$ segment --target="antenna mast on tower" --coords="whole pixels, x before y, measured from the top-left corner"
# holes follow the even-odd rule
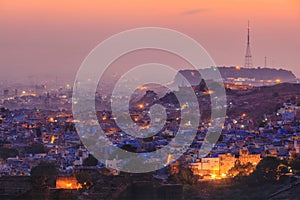
[[[247,35],[247,45],[245,58],[245,62],[244,67],[247,68],[252,68],[253,66],[252,61],[252,57],[250,47],[250,24],[248,20]]]
[[[265,56],[265,68],[267,68],[267,56]]]

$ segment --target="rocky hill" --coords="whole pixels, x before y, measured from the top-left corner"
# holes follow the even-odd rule
[[[278,84],[273,86],[265,86],[251,89],[251,90],[242,91],[234,90],[227,90],[227,102],[229,103],[231,102],[234,106],[228,109],[227,114],[233,116],[237,116],[243,114],[241,113],[246,113],[253,118],[258,120],[262,118],[264,114],[269,114],[276,111],[284,102],[291,101],[295,101],[291,103],[300,104],[300,84],[287,83]]]

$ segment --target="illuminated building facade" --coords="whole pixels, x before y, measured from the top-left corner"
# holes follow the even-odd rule
[[[211,157],[198,159],[196,163],[192,163],[190,164],[190,168],[192,171],[194,175],[198,175],[202,177],[204,179],[225,178],[226,177],[228,172],[234,165],[237,160],[239,160],[241,164],[247,164],[248,162],[254,165],[255,166],[260,162],[261,158],[260,159],[260,154],[249,154],[247,149],[241,149],[239,157],[235,157],[231,154],[219,154],[218,157]]]

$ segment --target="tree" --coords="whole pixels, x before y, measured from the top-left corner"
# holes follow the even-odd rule
[[[175,183],[184,184],[188,184],[190,185],[196,183],[198,178],[197,176],[194,176],[191,170],[191,169],[186,167],[181,164],[179,167],[179,173],[177,174],[172,175],[171,178]]]
[[[82,188],[87,189],[89,189],[92,184],[93,184],[93,180],[91,175],[87,172],[83,171],[81,171],[77,173],[76,176],[77,181],[82,185]]]
[[[38,127],[36,129],[36,136],[40,138],[42,134],[41,129],[42,128]]]
[[[47,153],[48,151],[48,150],[43,144],[36,142],[33,143],[29,146],[25,147],[25,152],[29,154],[34,154]]]
[[[88,158],[84,159],[83,162],[83,166],[96,166],[98,164],[98,160],[93,156],[90,154],[89,154]]]
[[[19,155],[19,154],[18,150],[14,149],[4,148],[0,148],[0,159],[1,157],[4,161],[5,160],[10,157],[15,157]]]
[[[185,199],[194,199],[192,198],[196,195],[195,188],[196,187],[194,187],[198,181],[198,176],[194,176],[190,168],[187,168],[185,164],[181,163],[180,162],[179,169],[179,173],[177,174],[172,174],[170,177],[171,182],[174,182],[178,184],[182,184],[183,186],[183,191]]]
[[[259,164],[257,165],[256,169],[252,175],[252,179],[253,178],[257,181],[261,181],[272,182],[278,180],[280,175],[280,170],[279,172],[278,167],[281,163],[281,162],[278,158],[272,157],[265,157],[265,158],[261,160]]]
[[[32,168],[30,174],[32,180],[34,184],[38,187],[48,186],[50,182],[54,180],[58,173],[56,166],[54,163],[46,162],[42,161],[37,166]]]
[[[227,172],[231,175],[235,177],[247,176],[249,175],[254,171],[255,167],[256,166],[254,166],[250,163],[249,162],[245,164],[241,164],[241,163],[238,159],[235,163],[234,167],[233,167]]]
[[[1,113],[4,113],[9,111],[7,108],[1,107]]]
[[[183,182],[188,184],[192,184],[194,182],[193,177],[192,171],[188,168],[185,168],[181,169],[181,174]]]
[[[277,169],[281,174],[285,174],[289,172],[288,168],[289,167],[285,164],[282,163],[278,165]]]
[[[295,158],[290,161],[290,165],[293,171],[297,173],[298,172],[300,171],[300,158]]]

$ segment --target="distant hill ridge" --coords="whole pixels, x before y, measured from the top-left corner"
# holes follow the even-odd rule
[[[292,82],[290,83],[296,82],[296,77],[293,73],[292,71],[287,70],[283,69],[267,68],[238,68],[234,66],[235,67],[217,67],[223,79],[232,78],[249,78],[257,80],[269,80],[280,79],[282,83],[283,82]],[[205,74],[214,73],[214,68],[206,68],[204,69],[200,69],[199,71],[195,70],[180,70],[176,76],[175,75],[174,83],[180,85],[184,83],[185,83],[185,81],[179,74],[179,73],[185,77],[192,85],[198,85],[200,82],[202,78],[200,74]]]

